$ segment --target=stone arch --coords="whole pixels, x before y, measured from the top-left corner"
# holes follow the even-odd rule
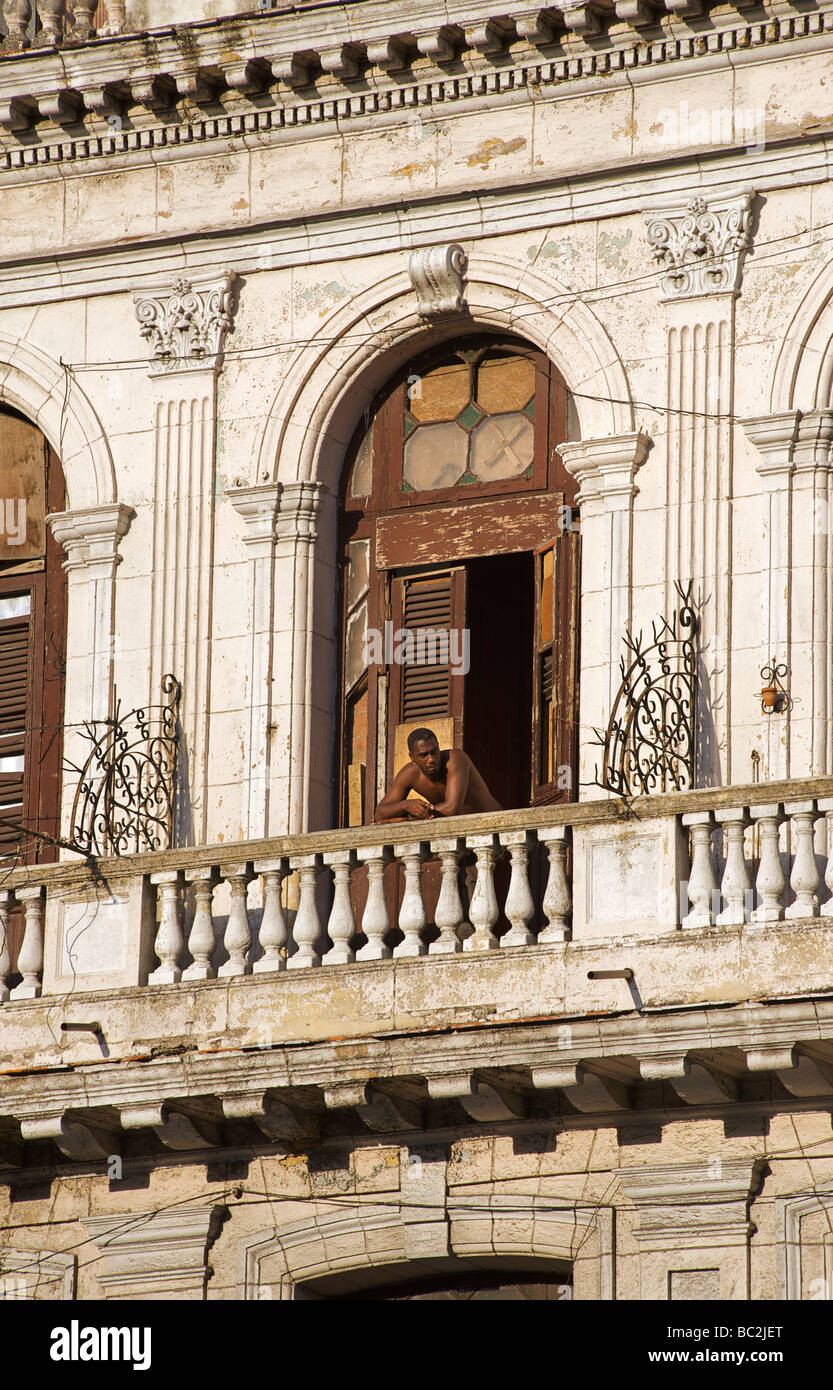
[[[433,1273],[444,1249],[449,1260],[470,1261],[473,1268],[504,1259],[522,1258],[553,1262],[554,1268],[569,1265],[577,1272],[583,1263],[580,1293],[582,1297],[606,1300],[614,1298],[613,1210],[599,1207],[553,1207],[546,1200],[523,1194],[507,1196],[497,1193],[477,1199],[448,1197],[446,1206],[430,1210],[430,1237],[425,1245],[427,1226],[417,1225],[415,1242],[409,1244],[409,1228],[397,1207],[370,1204],[313,1213],[301,1221],[255,1233],[242,1240],[239,1249],[239,1276],[241,1297],[252,1300],[268,1298],[292,1299],[297,1284],[352,1271],[389,1271],[407,1266],[411,1278],[419,1276],[421,1261],[430,1261]]]
[[[68,493],[68,507],[74,510],[112,503],[116,500],[115,473],[109,447],[100,421],[90,401],[71,374],[40,349],[20,339],[0,333],[0,399],[17,409],[39,427],[61,460]]]
[[[806,292],[792,319],[778,355],[773,380],[770,405],[773,415],[793,410],[824,410],[833,406],[833,260],[829,260],[817,275]]]
[[[335,491],[345,452],[360,415],[386,380],[416,353],[459,335],[462,326],[459,315],[429,325],[417,315],[415,293],[404,270],[368,287],[329,317],[318,340],[305,347],[292,365],[273,402],[261,441],[255,477],[285,483],[316,481]],[[634,414],[626,372],[610,337],[591,309],[565,287],[536,268],[478,252],[469,261],[465,291],[472,328],[520,335],[551,357],[575,397],[583,438],[596,438],[627,433],[634,428]]]

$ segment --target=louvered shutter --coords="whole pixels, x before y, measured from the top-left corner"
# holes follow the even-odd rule
[[[31,612],[0,619],[0,856],[15,855],[20,838],[19,826],[25,817],[24,805],[26,736],[30,684]],[[30,608],[24,598],[13,606]]]
[[[554,545],[536,555],[534,710],[533,715],[533,804],[544,804],[577,798],[576,775],[577,766],[579,549],[580,538],[577,530],[565,529],[559,535]]]
[[[447,661],[427,664],[409,664],[402,667],[401,722],[415,723],[437,716],[450,715],[450,667]],[[451,574],[441,576],[404,580],[402,627],[415,634],[427,630],[444,635],[447,644],[452,622]],[[434,647],[435,656],[443,651],[439,641]],[[443,654],[449,652],[446,645]]]

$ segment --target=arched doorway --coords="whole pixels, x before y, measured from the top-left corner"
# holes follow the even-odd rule
[[[62,564],[65,555],[55,541],[45,519],[48,514],[65,510],[65,483],[60,461],[39,429],[10,406],[0,408],[0,643],[0,864],[8,868],[21,864],[51,862],[57,858],[60,815],[66,619],[66,582]],[[13,914],[9,929],[13,970],[22,930],[19,911]]]
[[[417,357],[398,372],[373,401],[351,442],[342,484],[339,543],[341,635],[337,812],[340,825],[368,823],[395,770],[407,761],[406,734],[420,724],[434,728],[442,745],[462,747],[472,758],[500,803],[507,808],[572,799],[575,795],[578,644],[578,520],[575,483],[561,462],[557,446],[576,432],[570,398],[562,376],[545,355],[517,338],[472,335]]]
[[[571,1301],[573,1296],[572,1269],[568,1262],[516,1256],[485,1259],[451,1257],[392,1265],[350,1269],[348,1273],[331,1275],[295,1284],[294,1301]]]

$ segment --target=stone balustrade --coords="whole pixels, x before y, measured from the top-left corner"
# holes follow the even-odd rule
[[[95,19],[100,0],[73,0],[70,5],[64,0],[18,0],[3,0],[2,10],[6,36],[2,47],[7,51],[16,51],[33,46],[39,48],[55,48],[65,44],[84,43],[97,36],[105,37],[121,34],[125,23],[125,0],[104,0],[105,23],[96,30]],[[31,36],[35,9],[39,23],[33,44]]]
[[[331,967],[361,968],[364,963],[537,949],[563,943],[654,938],[697,930],[758,932],[774,924],[833,919],[833,778],[644,799],[632,804],[625,819],[618,803],[602,802],[330,832],[100,861],[92,870],[80,861],[15,871],[0,892],[0,1004],[55,993],[130,986],[158,986]],[[7,939],[7,922],[16,906],[25,924],[13,975]]]

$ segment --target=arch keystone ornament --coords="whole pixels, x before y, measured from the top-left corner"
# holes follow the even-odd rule
[[[408,272],[418,299],[417,312],[424,318],[432,319],[446,315],[464,313],[467,308],[464,293],[464,279],[468,264],[468,257],[460,245],[454,243],[435,247],[412,251],[409,257]]]

